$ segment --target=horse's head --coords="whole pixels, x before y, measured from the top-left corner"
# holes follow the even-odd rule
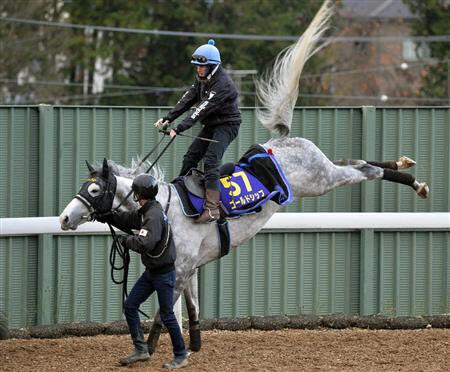
[[[89,170],[89,178],[82,185],[78,193],[66,207],[59,218],[62,230],[76,230],[79,225],[94,218],[95,213],[103,213],[111,211],[116,191],[117,181],[110,168],[105,158],[101,170],[97,171],[86,161],[87,166]]]

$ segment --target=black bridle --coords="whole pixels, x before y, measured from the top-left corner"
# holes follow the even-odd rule
[[[96,214],[102,214],[111,211],[117,187],[117,179],[112,173],[105,158],[103,162],[103,166],[101,171],[96,171],[87,161],[86,163],[90,172],[90,176],[86,182],[81,187],[79,191],[74,197],[86,206],[89,211],[88,220],[94,220]],[[89,187],[93,184],[97,184],[100,190],[99,194],[94,196],[89,191]]]
[[[106,213],[112,209],[112,207],[116,191],[117,182],[116,177],[112,176],[105,181],[101,177],[91,178],[92,181],[86,182],[75,196],[75,198],[88,208],[89,214],[88,221],[95,220],[96,215]],[[94,197],[88,192],[88,187],[93,183],[98,183],[100,187],[100,194]],[[101,183],[105,184],[107,187],[102,187]]]

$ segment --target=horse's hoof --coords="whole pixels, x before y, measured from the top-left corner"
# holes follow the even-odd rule
[[[415,165],[416,163],[414,160],[409,158],[405,156],[401,156],[397,162],[396,161],[398,169],[406,169],[411,167]]]
[[[417,195],[422,198],[425,199],[428,197],[429,193],[429,187],[425,182],[421,182],[423,183],[420,183],[418,188],[416,191]]]

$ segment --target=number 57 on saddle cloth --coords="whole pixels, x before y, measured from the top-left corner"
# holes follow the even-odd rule
[[[285,176],[274,155],[267,149],[260,145],[253,145],[235,165],[232,174],[220,177],[221,189],[221,200],[222,208],[227,217],[236,217],[247,214],[259,212],[264,204],[271,200],[283,206],[291,203],[292,199],[292,190]],[[197,196],[189,193],[189,198],[192,205],[199,215],[203,209],[203,198]]]

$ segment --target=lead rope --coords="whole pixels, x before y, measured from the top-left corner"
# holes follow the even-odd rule
[[[127,285],[128,281],[128,277],[130,258],[129,250],[121,244],[113,227],[108,223],[109,228],[113,239],[113,242],[111,246],[110,255],[109,259],[111,267],[111,278],[114,284],[118,285],[122,284],[122,311],[124,311],[124,303],[128,296]],[[120,271],[123,270],[123,279],[119,280],[115,278],[114,273],[116,271]],[[116,266],[116,259],[117,255],[121,258],[123,263],[121,267]],[[150,319],[148,315],[139,309],[137,310],[147,318]],[[130,235],[134,235],[132,231],[129,231]]]

